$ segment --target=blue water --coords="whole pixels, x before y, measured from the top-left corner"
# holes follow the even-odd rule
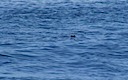
[[[128,80],[128,1],[122,0],[111,0],[113,1],[105,0],[87,0],[89,1],[76,0],[72,1],[68,0],[54,0],[56,1],[48,0],[1,0],[0,3],[0,80]],[[71,37],[71,35],[75,35],[77,37]]]

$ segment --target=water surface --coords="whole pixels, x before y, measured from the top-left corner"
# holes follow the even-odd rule
[[[32,0],[1,0],[0,3],[0,79],[3,80],[127,80],[128,76],[128,15],[128,2],[124,0],[113,1],[93,0],[84,1],[80,0],[81,1],[58,0],[54,1],[50,0],[46,1],[36,0],[38,1]],[[77,37],[71,37],[71,35],[75,35]]]

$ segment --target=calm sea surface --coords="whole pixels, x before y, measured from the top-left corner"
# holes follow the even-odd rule
[[[33,0],[0,0],[0,80],[128,80],[128,1],[122,0],[94,0],[82,1],[76,0],[72,1],[66,0]],[[74,35],[77,37],[70,37]]]

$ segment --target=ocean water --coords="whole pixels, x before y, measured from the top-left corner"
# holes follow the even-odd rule
[[[0,0],[0,80],[128,80],[128,0],[85,0],[87,1],[81,0]],[[75,38],[70,36],[75,35]]]

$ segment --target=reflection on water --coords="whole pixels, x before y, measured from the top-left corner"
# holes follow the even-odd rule
[[[125,1],[95,1],[81,2],[83,1],[76,2],[68,1],[55,1],[51,2],[45,1],[36,1],[28,0],[30,1],[18,0],[7,0],[5,1],[0,1],[0,60],[0,79],[3,80],[127,80],[128,76],[128,61],[127,63],[128,57],[128,17],[128,3]],[[73,34],[76,37],[72,37]]]

